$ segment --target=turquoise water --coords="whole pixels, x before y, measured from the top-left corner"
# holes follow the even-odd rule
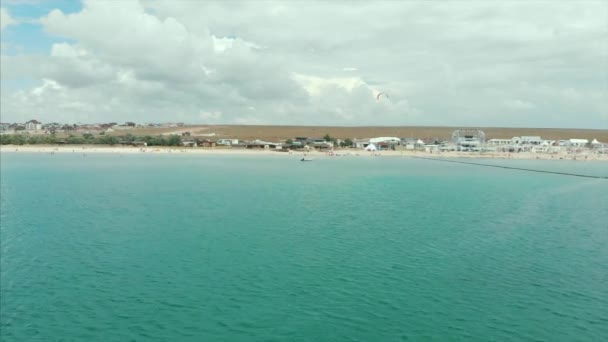
[[[2,341],[400,341],[404,340],[469,341],[599,341],[608,339],[608,181],[397,158],[347,157],[300,163],[297,157],[247,157],[164,155],[95,155],[3,154],[1,158],[0,303]],[[492,161],[513,166],[608,175],[607,163],[556,161]]]

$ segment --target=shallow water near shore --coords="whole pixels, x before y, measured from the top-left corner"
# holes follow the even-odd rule
[[[114,341],[262,341],[277,340],[304,341],[499,340],[595,341],[608,339],[608,181],[404,158],[360,157],[318,158],[307,164],[282,156],[113,155],[31,154],[2,154],[0,181],[0,333],[3,341],[59,340]],[[566,161],[492,160],[493,164],[607,177],[608,164]]]

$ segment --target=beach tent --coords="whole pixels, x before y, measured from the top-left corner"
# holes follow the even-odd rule
[[[602,144],[596,139],[592,139],[594,140],[590,143],[593,145],[598,145]]]
[[[375,145],[374,144],[370,144],[364,149],[367,151],[376,151],[377,149]]]

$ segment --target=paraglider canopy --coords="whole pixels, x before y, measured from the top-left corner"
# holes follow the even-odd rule
[[[376,100],[379,101],[381,96],[383,96],[388,99],[388,94],[384,92],[380,92],[378,95],[377,93]]]

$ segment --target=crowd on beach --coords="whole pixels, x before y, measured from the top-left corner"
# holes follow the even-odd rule
[[[43,146],[35,145],[13,146],[4,145],[0,147],[0,153],[45,153],[49,154],[64,153],[80,154],[84,155],[105,153],[122,155],[143,154],[170,154],[248,156],[262,155],[271,156],[292,156],[312,158],[367,157],[414,157],[437,158],[475,158],[498,159],[530,159],[553,160],[602,161],[608,161],[608,154],[599,154],[588,151],[581,151],[573,153],[567,151],[556,153],[545,153],[523,152],[516,153],[506,152],[461,152],[457,151],[443,152],[438,152],[419,150],[385,150],[367,151],[359,149],[349,148],[336,149],[325,151],[314,150],[298,151],[289,151],[285,153],[279,153],[272,149],[240,149],[218,148],[185,148],[151,147],[95,146]]]
[[[350,157],[371,156],[434,157],[532,159],[575,160],[608,160],[608,144],[597,140],[577,139],[555,140],[543,139],[539,136],[524,136],[507,139],[486,139],[485,133],[478,129],[458,129],[453,132],[451,139],[429,138],[424,139],[416,138],[382,137],[358,139],[336,139],[327,134],[321,138],[297,137],[276,142],[270,142],[257,139],[244,141],[227,137],[211,139],[211,135],[193,135],[188,132],[171,132],[156,136],[127,134],[123,135],[109,135],[111,127],[97,134],[87,133],[58,136],[52,130],[40,128],[39,121],[33,120],[24,125],[25,134],[3,130],[0,135],[0,152],[79,153],[104,153],[127,154],[137,153],[168,154],[178,153],[183,154],[270,155],[297,155],[323,157]],[[135,125],[126,125],[122,128],[133,128]]]

